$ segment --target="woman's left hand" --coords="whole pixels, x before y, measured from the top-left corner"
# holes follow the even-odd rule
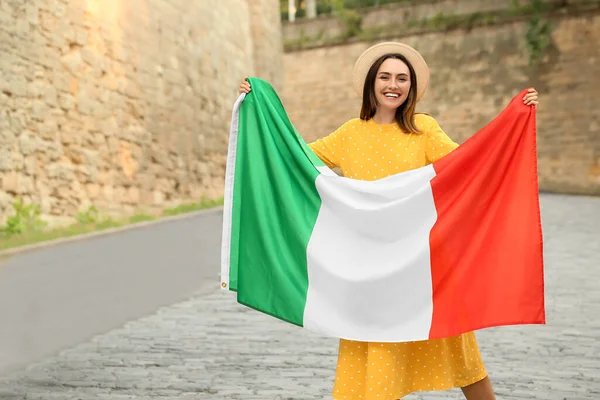
[[[539,103],[538,98],[538,93],[534,88],[530,88],[529,90],[528,88],[528,92],[523,99],[525,105],[532,105],[536,106]]]

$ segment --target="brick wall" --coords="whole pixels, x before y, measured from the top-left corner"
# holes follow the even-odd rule
[[[429,65],[432,75],[429,90],[417,109],[432,114],[451,137],[462,142],[496,116],[519,91],[533,85],[540,93],[542,103],[538,109],[538,143],[540,186],[542,190],[571,193],[600,195],[600,110],[597,106],[600,93],[600,12],[596,9],[585,13],[567,13],[554,16],[552,22],[555,26],[551,36],[551,43],[540,65],[529,68],[526,41],[527,20],[518,20],[476,27],[469,31],[459,29],[386,38],[405,42],[421,51]],[[356,59],[372,42],[355,41],[351,43],[286,52],[284,60],[285,84],[282,99],[292,121],[306,140],[310,141],[327,134],[349,119],[359,116],[360,103],[351,86],[352,67]]]
[[[143,210],[148,212],[187,201],[197,201],[202,197],[216,198],[222,195],[230,114],[240,79],[256,72],[274,81],[281,80],[280,24],[277,0],[221,0],[217,2],[178,0],[138,0],[116,1],[90,0],[10,0],[0,2],[0,224],[11,209],[10,203],[17,197],[40,204],[44,215],[52,223],[69,222],[78,211],[92,205],[109,214],[125,214]]]

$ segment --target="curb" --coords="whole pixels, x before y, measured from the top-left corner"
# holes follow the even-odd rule
[[[134,230],[140,229],[156,225],[185,219],[207,214],[211,214],[223,211],[223,206],[216,207],[172,216],[158,218],[154,220],[141,222],[127,225],[79,235],[40,242],[0,251],[0,258],[16,255],[22,253],[74,242],[81,241],[103,236]]]

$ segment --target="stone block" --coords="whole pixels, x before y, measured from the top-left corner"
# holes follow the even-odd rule
[[[166,199],[165,193],[160,191],[155,190],[152,192],[153,200],[153,205],[159,206],[163,206],[165,202],[165,197]]]
[[[43,155],[50,161],[56,161],[62,158],[64,153],[62,145],[59,141],[54,140],[52,141],[41,141],[41,145],[44,150]]]
[[[76,27],[75,30],[75,41],[78,45],[83,46],[87,45],[88,41],[88,32],[87,30],[82,28]]]
[[[48,116],[50,111],[50,109],[46,103],[41,100],[32,100],[32,111],[31,115],[33,119],[40,121],[44,121]]]
[[[52,86],[51,85],[47,85],[43,93],[46,104],[52,107],[56,106],[57,104],[57,93],[56,89]]]
[[[16,75],[11,77],[9,81],[9,86],[8,91],[16,96],[26,96],[27,94],[28,83],[25,76]]]
[[[23,109],[16,112],[12,112],[9,116],[9,128],[11,132],[19,136],[23,131],[29,120],[28,116]]]
[[[67,54],[61,57],[61,62],[72,74],[77,75],[80,71],[83,62],[80,51],[72,51]]]
[[[95,66],[98,60],[94,50],[91,47],[87,46],[82,49],[81,50],[81,54],[82,60],[91,66]]]
[[[77,103],[78,109],[80,113],[85,115],[92,116],[96,115],[97,111],[101,106],[98,101],[91,97],[83,95],[79,97]]]
[[[11,104],[10,98],[8,95],[3,92],[0,91],[0,106],[2,106],[6,108],[10,108],[10,102]],[[0,78],[1,80],[1,76]]]
[[[70,94],[66,93],[60,93],[58,99],[58,103],[61,108],[65,110],[70,110],[74,109],[76,100],[74,96]]]
[[[114,191],[115,193],[113,186],[108,185],[104,185],[102,189],[102,198],[107,201],[109,202],[113,202],[114,198]]]
[[[62,19],[66,17],[67,15],[67,11],[68,7],[67,7],[66,3],[58,1],[53,1],[51,0],[50,4],[48,8],[56,18]]]
[[[127,195],[128,203],[131,204],[139,204],[140,202],[140,190],[137,186],[132,186],[127,189]]]
[[[43,139],[48,139],[55,140],[59,138],[59,134],[58,125],[56,119],[50,118],[41,123],[37,123],[37,128],[38,136]]]
[[[33,178],[22,173],[16,171],[12,171],[0,175],[1,180],[2,184],[1,189],[6,192],[15,194],[19,195],[28,194],[32,194],[34,191],[34,183]]]
[[[25,173],[30,176],[35,176],[38,170],[38,162],[35,156],[30,156],[24,159]]]
[[[70,186],[71,192],[71,196],[72,196],[80,202],[87,201],[87,194],[84,187],[80,182],[79,180],[72,180]]]
[[[69,181],[75,179],[74,169],[72,164],[65,162],[59,162],[57,163],[53,163],[46,166],[46,172],[48,177],[55,180],[60,181]]]
[[[86,186],[87,196],[92,200],[97,199],[100,195],[101,188],[100,187],[97,183],[88,183]]]
[[[13,197],[8,193],[4,190],[0,189],[0,210],[5,210],[11,206],[13,199]]]
[[[9,151],[13,149],[15,144],[17,143],[17,138],[15,134],[11,131],[7,129],[1,129],[0,132],[0,149],[5,149],[3,150]]]
[[[15,21],[14,32],[19,36],[23,38],[29,36],[30,31],[31,31],[29,22],[25,19],[20,18]]]
[[[8,151],[5,149],[0,149],[0,171],[12,171],[16,169],[14,163],[12,159],[12,153]]]
[[[25,8],[26,12],[26,18],[29,23],[33,25],[37,25],[40,23],[39,18],[39,8],[34,4],[28,3]]]
[[[27,91],[27,95],[30,97],[37,98],[41,97],[45,91],[46,83],[43,79],[36,79],[28,83]]]
[[[27,131],[22,133],[19,137],[19,146],[21,154],[26,156],[34,153],[41,149],[41,145],[40,140],[36,137],[34,133],[29,131]]]
[[[71,22],[73,25],[77,25],[79,26],[83,25],[84,21],[85,12],[84,8],[75,6],[70,6],[72,7],[67,7],[67,20]]]

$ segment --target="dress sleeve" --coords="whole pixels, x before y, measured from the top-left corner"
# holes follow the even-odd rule
[[[344,124],[334,132],[323,138],[317,140],[308,144],[309,148],[330,168],[340,168],[340,163],[341,155],[343,151],[342,137],[345,133],[346,129],[346,124]]]
[[[440,159],[456,149],[459,145],[452,140],[441,128],[438,123],[434,118],[429,117],[429,127],[427,133],[428,136],[426,150],[426,158],[428,163],[432,163]]]

